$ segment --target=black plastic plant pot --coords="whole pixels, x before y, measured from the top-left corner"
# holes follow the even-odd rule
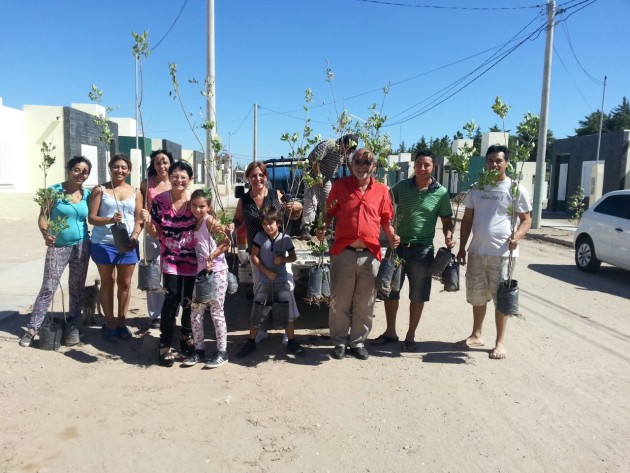
[[[380,264],[379,270],[377,274],[376,281],[376,289],[378,293],[383,295],[388,296],[392,289],[392,280],[396,267],[395,263],[388,257],[384,257]]]
[[[435,278],[440,278],[445,268],[451,263],[452,257],[452,253],[449,249],[445,247],[439,248],[429,269],[430,274]]]
[[[114,241],[114,245],[119,253],[126,253],[130,248],[131,239],[125,224],[121,222],[117,222],[112,224],[110,228]]]
[[[396,266],[392,276],[391,285],[391,291],[400,291],[402,277],[402,273],[403,265],[399,264],[400,265]]]
[[[43,350],[52,351],[56,351],[60,349],[62,336],[64,327],[64,320],[47,316],[38,332],[39,334],[39,348]]]
[[[449,292],[455,292],[459,291],[460,287],[460,266],[457,262],[453,256],[451,263],[444,269],[441,277],[441,281],[444,287],[444,291]]]
[[[513,278],[508,286],[508,281],[502,281],[497,292],[497,302],[496,309],[500,312],[506,315],[514,315],[518,314],[519,306],[519,294],[518,281]]]
[[[138,265],[138,289],[144,291],[158,291],[162,289],[161,284],[161,273],[160,266],[157,261],[151,260],[145,261],[141,260]]]
[[[199,303],[206,303],[217,299],[217,288],[216,279],[214,273],[206,271],[202,271],[195,279],[195,287],[194,302]]]
[[[307,288],[307,293],[306,297],[310,300],[319,300],[322,296],[322,282],[323,266],[314,266],[309,269],[308,285]]]
[[[289,321],[289,302],[274,302],[272,306],[271,327],[277,329],[286,329]]]
[[[331,292],[330,287],[330,268],[327,266],[323,266],[322,269],[322,282],[321,295],[324,297],[330,297]]]

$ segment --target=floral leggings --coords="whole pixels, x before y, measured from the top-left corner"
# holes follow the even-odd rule
[[[74,245],[63,247],[48,247],[46,255],[42,286],[33,306],[32,314],[27,327],[37,332],[41,326],[58,286],[65,267],[69,265],[69,318],[81,316],[83,301],[83,291],[89,263],[90,251],[90,240],[84,240]]]
[[[196,350],[204,350],[204,338],[203,318],[206,308],[209,307],[215,330],[218,351],[226,351],[227,347],[227,329],[224,311],[224,306],[225,296],[227,289],[227,277],[228,270],[213,272],[216,284],[216,298],[207,304],[203,305],[201,304],[191,311],[191,323],[194,341]]]

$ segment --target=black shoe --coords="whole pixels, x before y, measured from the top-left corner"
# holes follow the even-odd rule
[[[346,349],[345,345],[339,345],[334,348],[334,349],[332,353],[332,357],[336,359],[342,359],[346,357]]]
[[[312,240],[312,236],[309,231],[305,229],[306,230],[303,230],[301,234],[300,239],[304,241],[308,241]]]
[[[227,351],[218,351],[214,353],[211,359],[206,362],[203,368],[206,369],[210,369],[219,367],[228,362],[228,356]]]
[[[196,365],[197,363],[205,358],[205,352],[202,350],[197,350],[189,356],[184,359],[182,363],[182,366],[186,367],[190,367]]]
[[[304,355],[305,353],[305,349],[294,339],[289,339],[286,346],[289,353],[296,355]]]
[[[351,347],[350,350],[351,354],[356,358],[362,360],[367,360],[369,356],[369,354],[366,348],[364,347]]]
[[[159,329],[160,327],[160,318],[154,318],[156,319],[151,319],[149,326],[150,329]]]
[[[243,358],[248,356],[256,351],[256,344],[255,339],[248,339],[247,341],[241,348],[237,353],[236,356],[238,358]]]

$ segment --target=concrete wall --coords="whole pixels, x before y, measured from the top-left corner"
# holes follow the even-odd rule
[[[575,193],[582,180],[582,173],[583,163],[587,162],[596,161],[598,135],[587,135],[555,140],[552,148],[551,155],[550,206],[551,210],[566,210],[566,200],[562,200],[557,196],[562,195],[559,188],[560,163],[569,164],[566,176],[566,189],[564,193],[566,199]],[[630,130],[603,133],[601,138],[600,161],[604,162],[604,171],[602,193],[623,189],[630,189],[630,157],[629,152]]]

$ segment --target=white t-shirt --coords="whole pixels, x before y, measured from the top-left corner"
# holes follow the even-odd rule
[[[468,252],[484,255],[499,256],[509,256],[508,238],[511,234],[512,220],[516,223],[514,229],[518,227],[519,220],[517,214],[531,211],[528,193],[522,186],[518,186],[519,196],[514,202],[514,209],[511,217],[509,213],[510,205],[513,200],[510,193],[511,179],[507,178],[494,185],[485,186],[483,191],[476,188],[469,190],[465,200],[465,206],[474,210],[474,215],[472,229],[472,240],[468,248]],[[513,256],[518,256],[518,248],[513,252]]]

